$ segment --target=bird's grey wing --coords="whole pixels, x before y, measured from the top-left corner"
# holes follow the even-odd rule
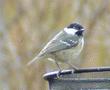
[[[62,31],[63,32],[61,32],[52,39],[44,48],[39,54],[41,56],[45,54],[53,53],[58,51],[63,50],[69,49],[76,46],[78,43],[77,37],[73,37],[72,35],[64,35],[68,33],[66,33]]]

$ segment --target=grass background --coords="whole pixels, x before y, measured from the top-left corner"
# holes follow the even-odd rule
[[[39,52],[50,38],[56,33],[72,22],[78,22],[82,24],[85,28],[86,29],[85,36],[85,43],[84,48],[81,54],[78,59],[81,59],[77,66],[84,67],[89,67],[106,66],[110,66],[110,12],[110,0],[0,0],[0,90],[47,90],[47,85],[46,81],[43,80],[42,75],[47,72],[51,71],[56,70],[54,63],[46,61],[48,60],[46,59],[41,61],[29,67],[26,66],[27,62],[34,58],[33,57],[39,53]]]

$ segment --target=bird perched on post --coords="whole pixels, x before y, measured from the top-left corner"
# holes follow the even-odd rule
[[[40,52],[33,60],[28,63],[28,65],[32,64],[34,61],[39,60],[41,59],[39,58],[45,57],[50,58],[55,62],[61,72],[61,69],[59,65],[59,62],[65,63],[70,65],[74,68],[72,69],[77,69],[77,67],[76,67],[70,63],[68,62],[74,59],[74,57],[78,56],[80,53],[83,47],[84,43],[84,39],[83,34],[84,30],[83,26],[77,23],[73,23],[71,24],[62,30],[48,42],[46,46],[44,46],[44,47]]]

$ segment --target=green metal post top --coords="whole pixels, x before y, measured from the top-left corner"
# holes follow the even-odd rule
[[[60,75],[68,75],[75,74],[86,73],[99,72],[105,72],[110,71],[110,67],[93,67],[91,68],[83,68],[76,70],[72,71],[74,70],[62,70],[60,73]],[[53,71],[55,72],[51,72],[44,74],[43,78],[46,80],[56,79],[58,75],[59,71]]]

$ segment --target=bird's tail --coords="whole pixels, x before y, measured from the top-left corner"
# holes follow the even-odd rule
[[[41,57],[37,56],[29,62],[28,61],[27,66],[29,66],[37,60],[39,60],[39,58]]]

